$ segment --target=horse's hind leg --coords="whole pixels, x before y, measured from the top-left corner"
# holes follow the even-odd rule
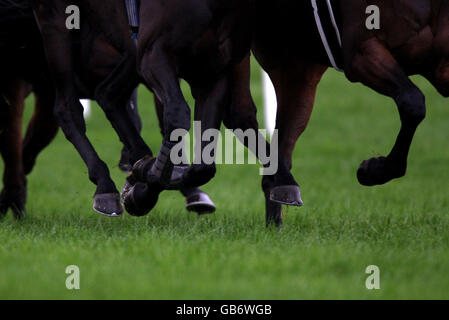
[[[23,144],[23,161],[25,174],[29,174],[32,170],[38,156],[43,149],[49,145],[56,135],[59,129],[59,127],[53,113],[54,101],[54,90],[46,85],[44,84],[38,84],[34,86],[35,106],[35,110],[28,126]]]
[[[348,78],[352,81],[359,81],[380,93],[388,96],[394,99],[397,105],[402,125],[395,144],[390,153],[387,157],[372,158],[363,162],[360,166],[357,173],[358,180],[362,185],[369,186],[385,184],[391,180],[405,175],[407,167],[407,159],[411,144],[418,125],[422,122],[426,115],[425,98],[421,91],[415,86],[403,71],[397,62],[385,46],[376,39],[370,39],[360,45],[359,50],[354,56],[346,61],[352,61],[347,64],[346,71]]]
[[[210,199],[209,195],[197,187],[183,187],[179,190],[185,198],[185,205],[187,210],[190,211],[196,212],[201,215],[202,214],[207,214],[215,212],[216,207],[212,200]],[[155,97],[155,105],[160,129],[163,136],[164,130],[164,124],[163,115],[164,109],[162,103]]]
[[[425,74],[425,76],[435,87],[441,95],[445,97],[449,97],[449,57],[446,58],[441,60],[434,72],[427,74]]]
[[[174,130],[183,130],[186,134],[190,129],[191,113],[188,105],[183,96],[178,79],[176,61],[175,57],[169,52],[163,39],[154,42],[150,48],[144,48],[145,51],[140,53],[140,71],[148,86],[153,90],[155,94],[164,106],[164,136],[162,146],[155,162],[150,171],[150,177],[155,179],[165,187],[173,187],[172,182],[172,175],[174,166],[170,158],[170,152],[174,145],[181,141],[181,137],[176,141],[171,141],[171,136]]]
[[[26,191],[26,179],[22,163],[22,134],[21,129],[24,101],[26,94],[26,88],[23,82],[18,82],[13,84],[9,99],[10,103],[7,117],[8,123],[6,130],[0,134],[0,152],[5,164],[5,170],[3,180],[4,187],[0,195],[0,215],[5,215],[8,209],[11,208],[16,219],[21,219],[25,217]]]
[[[276,130],[278,130],[278,145],[280,158],[284,159],[286,166],[290,171],[292,167],[292,157],[295,146],[298,139],[307,127],[313,109],[317,86],[327,68],[320,65],[316,65],[297,60],[295,64],[290,64],[274,70],[267,69],[273,82],[276,92],[278,103],[276,122]],[[282,209],[281,204],[270,199],[270,191],[275,184],[275,179],[271,176],[264,176],[262,184],[265,193],[266,203],[266,214],[267,224],[273,223],[278,226],[282,223]]]

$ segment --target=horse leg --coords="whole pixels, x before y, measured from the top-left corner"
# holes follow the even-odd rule
[[[26,191],[26,179],[22,162],[22,118],[24,106],[24,100],[26,96],[26,89],[24,83],[18,82],[13,84],[9,100],[11,104],[9,108],[9,114],[7,118],[8,122],[8,127],[0,136],[0,152],[5,165],[3,181],[4,187],[0,195],[0,216],[4,216],[7,212],[8,208],[11,208],[15,219],[21,219],[25,217]]]
[[[284,165],[288,171],[288,175],[292,167],[292,154],[297,140],[307,127],[313,107],[317,85],[326,69],[325,67],[304,62],[298,62],[295,64],[289,64],[288,66],[274,69],[266,68],[272,79],[274,84],[278,101],[276,124],[276,129],[278,133],[278,155],[279,163]],[[265,195],[266,203],[266,221],[267,225],[274,224],[279,227],[282,223],[282,206],[280,201],[273,201],[272,195],[272,191],[276,184],[276,175],[264,175],[262,182],[262,187]],[[232,118],[236,121],[244,121],[236,126],[242,128],[252,128],[257,129],[256,111],[249,93],[248,89],[243,92],[248,92],[247,94],[238,94],[238,101],[232,105],[238,105],[233,110]],[[244,88],[244,84],[239,84],[236,81],[237,88]],[[278,170],[285,170],[282,166]],[[250,83],[245,80],[246,86]]]
[[[0,94],[0,134],[7,128],[8,124],[9,109],[9,105],[2,94]]]
[[[146,156],[152,156],[152,152],[140,135],[138,124],[136,126],[136,121],[127,110],[130,98],[138,83],[135,61],[132,55],[124,57],[120,63],[97,88],[95,91],[95,98],[104,111],[108,119],[117,133],[121,141],[129,152],[129,160],[132,165],[140,159]]]
[[[357,175],[359,182],[363,185],[368,186],[381,185],[386,183],[393,179],[403,177],[406,172],[408,155],[412,141],[418,125],[422,122],[426,115],[425,98],[422,93],[411,81],[385,46],[376,39],[371,39],[362,43],[357,52],[349,61],[346,68],[346,76],[352,81],[359,81],[378,92],[394,99],[397,105],[402,125],[398,136],[390,154],[386,157],[373,158],[362,162],[358,170]]]
[[[215,212],[216,207],[212,200],[210,199],[209,195],[197,187],[190,187],[192,188],[185,187],[181,187],[180,191],[185,198],[185,206],[188,211],[196,212],[200,215],[205,214],[209,214]],[[162,135],[164,131],[163,118],[163,106],[161,102],[155,97],[155,103],[156,111],[158,118],[160,128]]]
[[[443,97],[449,97],[449,56],[442,59],[435,70],[431,73],[426,74],[424,75],[434,86]],[[448,50],[449,52],[449,47]]]
[[[142,75],[146,82],[148,87],[152,89],[155,94],[164,106],[164,136],[161,148],[155,162],[150,169],[148,181],[151,185],[155,181],[168,188],[179,187],[181,181],[176,181],[172,180],[172,176],[174,166],[170,158],[171,149],[182,140],[182,136],[178,141],[171,141],[171,135],[174,130],[182,130],[186,134],[190,129],[190,123],[191,119],[189,107],[183,96],[179,83],[176,68],[175,57],[168,51],[163,40],[156,40],[149,49],[147,48],[141,55],[140,64],[140,68]]]
[[[32,170],[35,164],[37,158],[41,151],[51,143],[55,137],[59,129],[58,125],[53,112],[54,102],[54,95],[53,88],[43,87],[39,84],[34,86],[35,106],[35,110],[28,126],[23,143],[23,162],[25,173],[28,175]]]
[[[120,203],[120,196],[110,176],[109,170],[105,163],[101,160],[87,137],[82,106],[79,100],[74,87],[73,75],[76,73],[73,64],[71,33],[65,26],[65,8],[69,2],[63,1],[41,1],[36,3],[36,16],[39,23],[50,71],[52,75],[56,91],[56,98],[54,111],[57,121],[68,140],[73,144],[88,167],[89,178],[97,187],[94,198],[94,210],[103,215],[114,217],[121,215],[123,210]]]
[[[132,96],[127,105],[126,109],[136,129],[140,133],[142,129],[142,122],[139,115],[138,110],[138,106],[137,87],[133,92]],[[125,146],[123,146],[118,166],[123,172],[127,173],[131,172],[133,163],[132,165],[130,158],[131,157],[130,152]]]

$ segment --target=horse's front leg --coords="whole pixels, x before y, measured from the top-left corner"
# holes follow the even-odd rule
[[[282,223],[282,204],[301,206],[302,201],[298,186],[290,171],[292,167],[292,154],[297,140],[306,128],[312,111],[317,85],[326,68],[321,66],[311,65],[305,62],[299,62],[295,65],[289,65],[273,71],[266,67],[274,83],[279,104],[277,110],[276,126],[278,143],[276,148],[272,139],[271,147],[262,135],[258,134],[257,150],[253,146],[252,152],[259,156],[264,154],[271,161],[264,166],[270,168],[264,172],[270,174],[263,175],[262,186],[266,201],[266,225],[274,224],[279,227]],[[236,69],[233,83],[235,87],[231,112],[226,117],[225,123],[228,127],[239,128],[243,130],[250,129],[257,130],[258,126],[255,107],[250,95],[249,82],[249,68],[242,64]],[[273,171],[276,167],[272,162],[278,162],[277,170]]]
[[[83,114],[83,108],[76,93],[73,76],[75,72],[72,53],[72,38],[69,30],[65,28],[65,16],[66,1],[47,0],[49,1],[39,1],[40,5],[36,8],[36,16],[39,23],[50,72],[52,76],[56,91],[56,98],[54,111],[56,119],[67,139],[73,144],[88,167],[89,178],[97,187],[94,198],[94,210],[104,215],[113,217],[121,215],[123,211],[121,206],[119,193],[110,176],[108,167],[99,157],[86,135]]]
[[[385,46],[376,39],[371,39],[360,45],[363,50],[354,55],[346,71],[348,78],[353,81],[359,81],[380,93],[388,96],[394,99],[397,105],[402,125],[394,145],[388,156],[373,158],[362,162],[357,172],[358,179],[361,184],[367,186],[381,185],[386,183],[393,179],[403,177],[407,169],[407,160],[411,144],[418,125],[422,122],[426,115],[425,98],[421,91],[414,85]]]
[[[56,135],[59,129],[59,126],[55,118],[53,110],[55,103],[54,92],[54,88],[48,84],[47,79],[44,81],[32,84],[35,98],[35,109],[32,117],[28,125],[25,137],[23,143],[23,161],[25,174],[29,174],[32,170],[36,162],[37,157],[43,149],[49,145]]]

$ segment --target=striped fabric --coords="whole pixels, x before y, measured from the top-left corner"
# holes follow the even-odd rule
[[[338,24],[331,1],[332,0],[311,0],[311,4],[313,9],[316,25],[323,44],[323,45],[332,67],[339,71],[343,71],[343,64],[341,50],[342,44],[341,35]]]
[[[128,16],[129,24],[131,27],[138,28],[140,24],[139,17],[139,13],[138,9],[137,0],[124,0]]]
[[[138,34],[140,23],[138,5],[137,0],[123,0],[125,1],[125,5],[128,17],[128,19],[132,34],[132,38],[133,38],[136,45],[137,45]]]

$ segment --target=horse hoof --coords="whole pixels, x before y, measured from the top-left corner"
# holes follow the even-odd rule
[[[382,185],[396,178],[404,177],[406,170],[406,164],[402,169],[398,166],[393,166],[389,159],[385,157],[378,157],[363,161],[359,167],[357,171],[357,178],[360,184],[364,186],[371,186]]]
[[[300,188],[294,184],[290,186],[280,186],[272,188],[270,192],[270,200],[282,204],[293,206],[297,206],[299,207],[303,205],[303,203],[300,192]]]
[[[158,200],[159,195],[162,190],[155,185],[151,186],[141,182],[137,182],[134,186],[129,185],[128,183],[124,186],[122,194],[123,203],[127,212],[132,216],[141,217],[146,215],[153,209],[156,204]]]
[[[95,195],[93,209],[98,213],[105,216],[110,217],[118,217],[122,215],[123,211],[120,200],[120,195],[117,193],[109,193],[107,194],[99,194]]]
[[[215,205],[207,194],[203,192],[199,192],[199,193],[194,194],[186,198],[186,209],[191,212],[196,212],[200,215],[213,213],[217,210]]]
[[[14,203],[13,205],[12,203],[11,208],[13,212],[14,219],[18,221],[23,220],[26,218],[26,212],[25,208],[21,208],[17,206]]]
[[[13,188],[9,188],[3,190],[0,195],[0,218],[4,218],[8,212],[8,208],[12,210],[14,218],[17,220],[23,220],[26,216],[25,204],[26,202],[26,189],[18,188],[17,189]]]

